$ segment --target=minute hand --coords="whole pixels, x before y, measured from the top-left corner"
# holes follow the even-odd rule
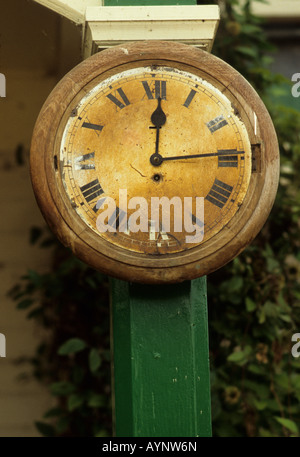
[[[231,149],[233,150],[218,150],[218,152],[212,153],[197,154],[181,156],[163,157],[161,159],[162,161],[173,160],[177,160],[188,159],[205,157],[216,156],[227,156],[240,154],[244,154],[246,152],[242,151],[238,151],[235,149]]]

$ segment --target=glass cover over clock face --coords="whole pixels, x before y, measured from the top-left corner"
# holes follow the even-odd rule
[[[245,126],[235,113],[231,102],[221,91],[200,77],[184,71],[164,66],[150,66],[131,69],[106,78],[92,87],[81,91],[75,108],[65,114],[64,123],[58,145],[60,162],[61,177],[66,194],[78,216],[95,232],[108,242],[128,250],[151,255],[175,253],[192,249],[220,232],[233,217],[240,207],[248,189],[251,172],[251,147]]]

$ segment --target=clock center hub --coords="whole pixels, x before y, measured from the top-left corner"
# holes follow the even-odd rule
[[[155,154],[157,153],[153,154],[150,158],[150,163],[154,166],[160,166],[162,164],[163,160],[162,156],[159,154]]]

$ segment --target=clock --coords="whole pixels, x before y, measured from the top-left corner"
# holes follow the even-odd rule
[[[33,133],[30,162],[32,182],[37,201],[46,220],[58,238],[86,263],[107,274],[133,282],[156,283],[177,282],[205,275],[223,266],[241,252],[254,238],[263,226],[273,205],[278,183],[279,158],[276,134],[268,112],[256,92],[239,73],[223,61],[199,49],[179,43],[152,41],[125,44],[106,50],[87,59],[72,70],[55,87],[42,108]]]

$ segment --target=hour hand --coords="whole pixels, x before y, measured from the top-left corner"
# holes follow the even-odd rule
[[[165,123],[166,121],[166,116],[164,112],[161,107],[161,98],[158,98],[158,105],[154,112],[152,113],[151,117],[151,121],[152,123],[155,127],[157,129],[161,128]]]
[[[151,155],[150,159],[150,163],[155,166],[159,166],[162,162],[162,158],[159,153],[159,132],[161,127],[165,124],[166,120],[166,116],[164,112],[161,107],[161,98],[158,98],[158,104],[156,110],[152,113],[151,117],[151,121],[154,126],[149,128],[156,128],[156,132],[155,153]]]

